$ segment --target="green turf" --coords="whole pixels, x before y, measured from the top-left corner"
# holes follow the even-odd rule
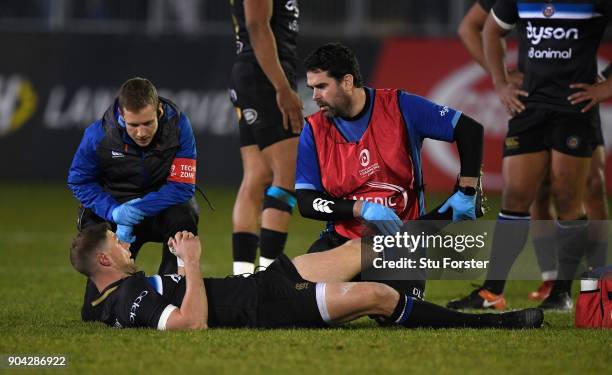
[[[612,332],[597,330],[577,330],[572,327],[573,315],[546,313],[546,327],[537,331],[383,329],[364,319],[343,328],[323,330],[236,330],[218,329],[201,332],[160,332],[145,330],[118,330],[80,322],[79,315],[84,279],[70,268],[67,249],[75,230],[76,203],[66,189],[59,185],[5,185],[0,188],[0,284],[1,288],[0,321],[0,356],[12,354],[68,355],[68,367],[60,371],[119,374],[133,372],[159,373],[180,370],[203,373],[335,372],[342,373],[385,373],[389,372],[464,373],[516,372],[521,373],[609,373],[612,363]],[[208,195],[218,209],[213,213],[204,207],[199,230],[204,242],[202,268],[204,275],[219,276],[229,273],[231,268],[230,232],[231,228],[231,208],[234,192],[221,189],[209,189]],[[317,235],[321,224],[294,216],[287,249],[290,255],[301,254]],[[436,281],[428,283],[427,298],[432,301],[442,303],[471,289],[468,281]],[[509,283],[506,294],[512,308],[535,306],[524,297],[538,282],[516,282]],[[141,251],[138,262],[147,273],[155,272],[159,259],[159,244],[149,244]],[[494,208],[498,199],[491,198]]]

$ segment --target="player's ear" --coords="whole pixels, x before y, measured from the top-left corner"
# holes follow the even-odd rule
[[[105,252],[100,252],[96,255],[97,263],[100,265],[108,267],[111,266],[111,261],[109,257],[107,256]]]
[[[157,116],[158,120],[162,118],[163,114],[164,114],[163,107],[162,103],[159,103],[157,111]]]
[[[353,75],[351,74],[345,74],[342,80],[342,84],[344,89],[348,91],[352,89],[353,89],[354,85],[353,79]]]

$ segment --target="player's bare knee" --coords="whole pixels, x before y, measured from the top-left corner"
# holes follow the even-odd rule
[[[515,212],[525,212],[529,211],[532,202],[534,198],[533,193],[520,189],[513,189],[509,191],[504,191],[503,198],[503,209]]]

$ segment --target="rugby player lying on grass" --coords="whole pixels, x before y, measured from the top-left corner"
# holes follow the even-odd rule
[[[389,286],[374,282],[347,282],[360,272],[361,262],[360,240],[352,240],[337,248],[326,252],[301,255],[291,260],[283,254],[265,270],[247,277],[205,278],[203,283],[200,271],[201,244],[198,237],[186,231],[178,233],[167,242],[184,264],[178,275],[154,275],[147,278],[143,272],[138,272],[126,244],[120,242],[106,224],[102,223],[83,229],[72,242],[70,260],[74,267],[93,281],[100,293],[95,299],[85,299],[81,318],[86,321],[100,321],[117,328],[150,327],[163,330],[200,329],[211,327],[256,327],[269,328],[292,327],[325,327],[350,321],[368,315],[378,316],[388,323],[408,327],[536,328],[542,325],[543,315],[540,309],[529,309],[499,314],[465,314],[402,295]]]

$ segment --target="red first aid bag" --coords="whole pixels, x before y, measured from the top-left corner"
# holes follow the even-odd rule
[[[606,270],[599,278],[587,278],[581,280],[581,291],[576,304],[575,326],[579,328],[612,328],[612,272],[606,271],[611,267],[606,267]]]

